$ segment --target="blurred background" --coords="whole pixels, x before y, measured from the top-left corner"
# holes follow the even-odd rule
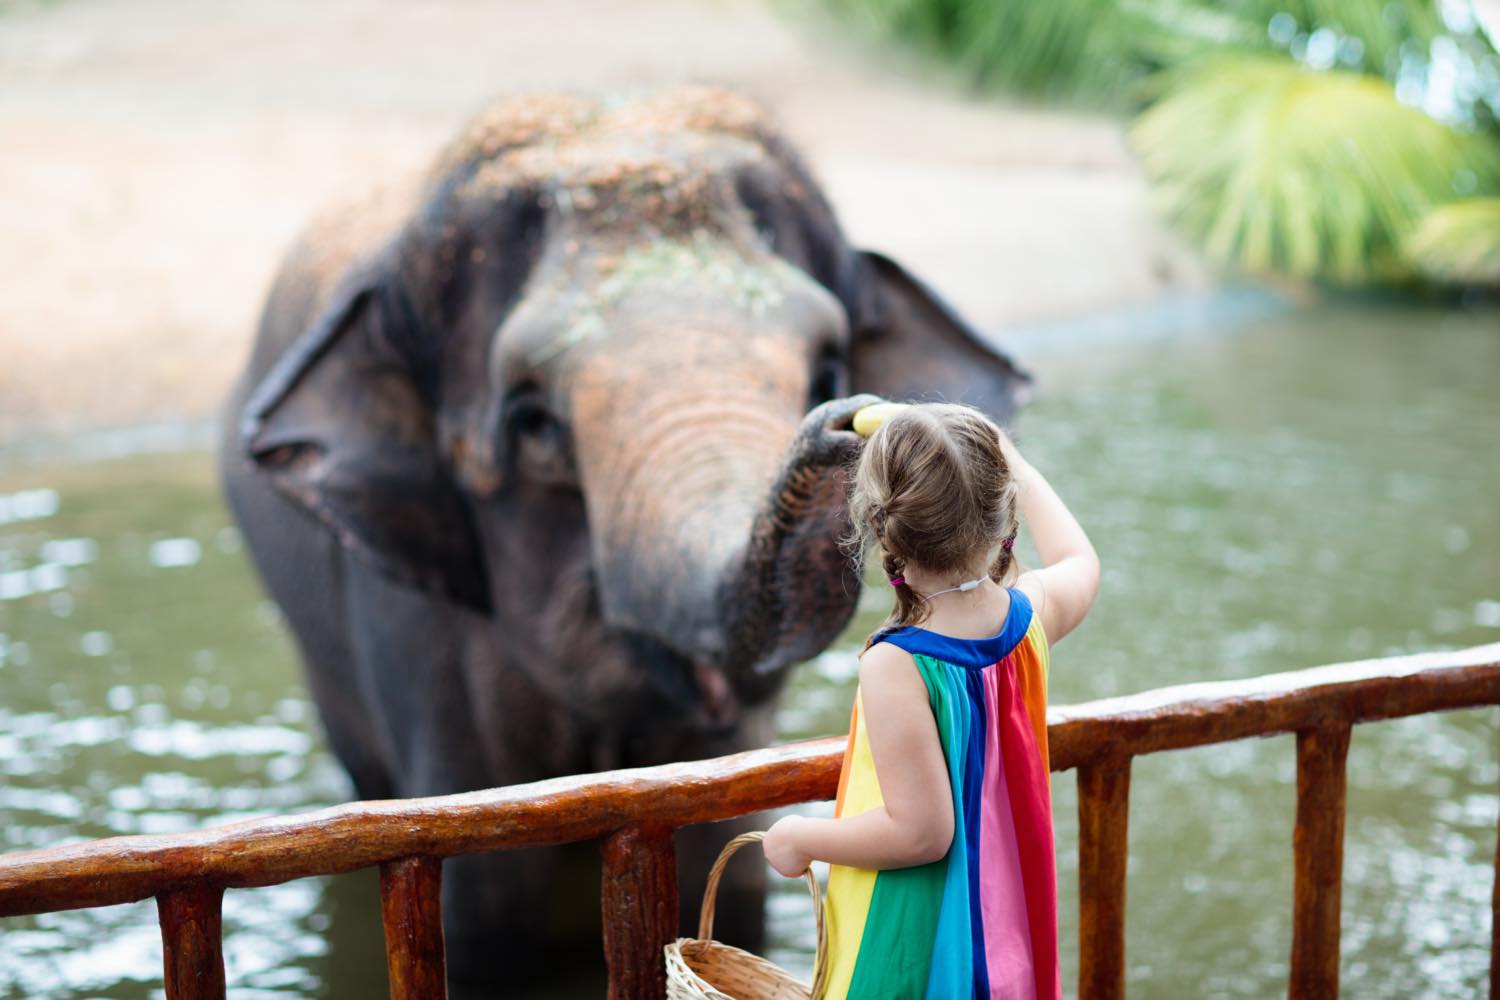
[[[1092,532],[1107,570],[1101,599],[1085,628],[1055,651],[1051,698],[1062,704],[1172,684],[1500,640],[1500,309],[1500,4],[1492,0],[1051,0],[1004,4],[954,0],[562,0],[556,3],[0,0],[0,661],[0,850],[19,850],[114,834],[163,832],[342,801],[350,791],[324,745],[287,635],[253,578],[212,476],[211,430],[282,249],[320,204],[422,163],[491,95],[538,89],[618,90],[700,80],[736,86],[768,103],[809,161],[855,241],[898,255],[1038,375],[1039,398],[1017,419],[1018,439]],[[1493,710],[1359,726],[1350,749],[1342,970],[1349,996],[1476,996],[1486,980],[1497,798]],[[1132,787],[1127,960],[1132,996],[1260,996],[1284,992],[1290,939],[1294,741],[1284,737],[1138,760]],[[385,991],[376,883],[368,873],[226,894],[226,960],[231,994],[249,997],[375,996]],[[155,907],[147,904],[0,921],[0,997],[134,998],[162,995]],[[887,609],[874,591],[844,639],[797,673],[780,713],[781,738],[834,734],[846,728],[859,642]],[[1055,777],[1065,983],[1076,976],[1076,822],[1072,775]],[[812,916],[792,883],[770,901],[774,959],[809,966]]]

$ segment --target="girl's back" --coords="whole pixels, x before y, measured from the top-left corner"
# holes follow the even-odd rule
[[[875,638],[910,653],[925,686],[947,765],[954,812],[952,847],[942,861],[881,871],[832,865],[827,897],[830,969],[826,997],[954,998],[959,997],[1052,998],[1060,995],[1057,940],[1057,891],[1053,849],[1045,717],[1048,645],[1027,594],[1011,587],[1008,613],[998,634],[982,639],[962,639],[914,626],[884,630]],[[884,805],[857,694],[835,816],[855,816]]]
[[[953,404],[922,404],[893,410],[871,434],[850,479],[849,516],[854,547],[860,553],[877,548],[895,601],[886,627],[872,636],[860,659],[860,679],[834,819],[786,815],[768,830],[763,847],[772,867],[787,877],[802,875],[812,858],[829,862],[829,972],[824,995],[840,1000],[955,1000],[966,997],[1059,1000],[1057,898],[1045,715],[1049,647],[1082,621],[1097,591],[1100,566],[1087,537],[1044,478],[1018,454],[1003,433],[979,411]],[[1024,519],[1043,565],[1021,574],[1011,551]]]

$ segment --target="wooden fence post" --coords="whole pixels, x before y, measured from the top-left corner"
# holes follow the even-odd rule
[[[678,902],[676,861],[672,827],[630,824],[605,837],[602,846],[603,860],[602,893],[604,949],[608,971],[608,1000],[660,1000],[665,994],[664,947],[676,939],[678,932]]]
[[[1489,995],[1492,1000],[1500,1000],[1500,826],[1497,826],[1494,877],[1492,889],[1492,933],[1490,962]]]
[[[382,908],[391,1000],[445,1000],[447,988],[441,906],[441,859],[432,857],[409,857],[381,863],[380,870]]]
[[[1081,766],[1078,772],[1080,933],[1079,1000],[1118,1000],[1125,996],[1125,916],[1130,760],[1127,756]]]
[[[222,889],[211,886],[202,886],[160,894],[156,897],[163,944],[165,992],[168,1000],[224,1000],[225,992],[221,919]]]
[[[1347,722],[1297,732],[1297,803],[1294,836],[1294,912],[1289,995],[1294,1000],[1337,997],[1339,986],[1341,881],[1346,790],[1346,758],[1351,728]]]

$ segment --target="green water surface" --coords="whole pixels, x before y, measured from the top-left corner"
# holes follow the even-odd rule
[[[1051,699],[1062,704],[1190,681],[1242,677],[1328,662],[1500,641],[1500,392],[1500,319],[1494,314],[1349,303],[1297,309],[1252,306],[1175,309],[1016,333],[1009,342],[1038,373],[1042,394],[1017,422],[1019,444],[1081,517],[1105,563],[1103,591],[1088,622],[1054,650]],[[0,849],[11,851],[122,833],[161,833],[342,801],[348,788],[324,745],[278,613],[262,596],[216,489],[207,452],[150,452],[82,463],[12,459],[0,471]],[[1347,996],[1470,997],[1485,989],[1497,807],[1494,708],[1358,726],[1350,749],[1342,973]],[[1294,746],[1289,736],[1137,759],[1131,779],[1127,976],[1137,997],[1284,996],[1290,942]],[[369,872],[225,894],[225,961],[233,997],[367,997],[386,993],[377,892]],[[153,903],[0,920],[0,997],[160,997],[160,939]],[[846,727],[859,642],[885,611],[883,590],[867,591],[859,618],[833,649],[799,670],[780,711],[784,738],[834,734]],[[1076,977],[1076,797],[1071,773],[1054,777],[1065,983]],[[797,883],[783,883],[768,903],[776,960],[805,970],[812,946],[809,905]]]

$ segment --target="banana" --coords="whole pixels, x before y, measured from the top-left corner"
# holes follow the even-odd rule
[[[852,421],[852,430],[861,436],[868,438],[886,421],[910,404],[885,402],[868,405],[855,412]]]

